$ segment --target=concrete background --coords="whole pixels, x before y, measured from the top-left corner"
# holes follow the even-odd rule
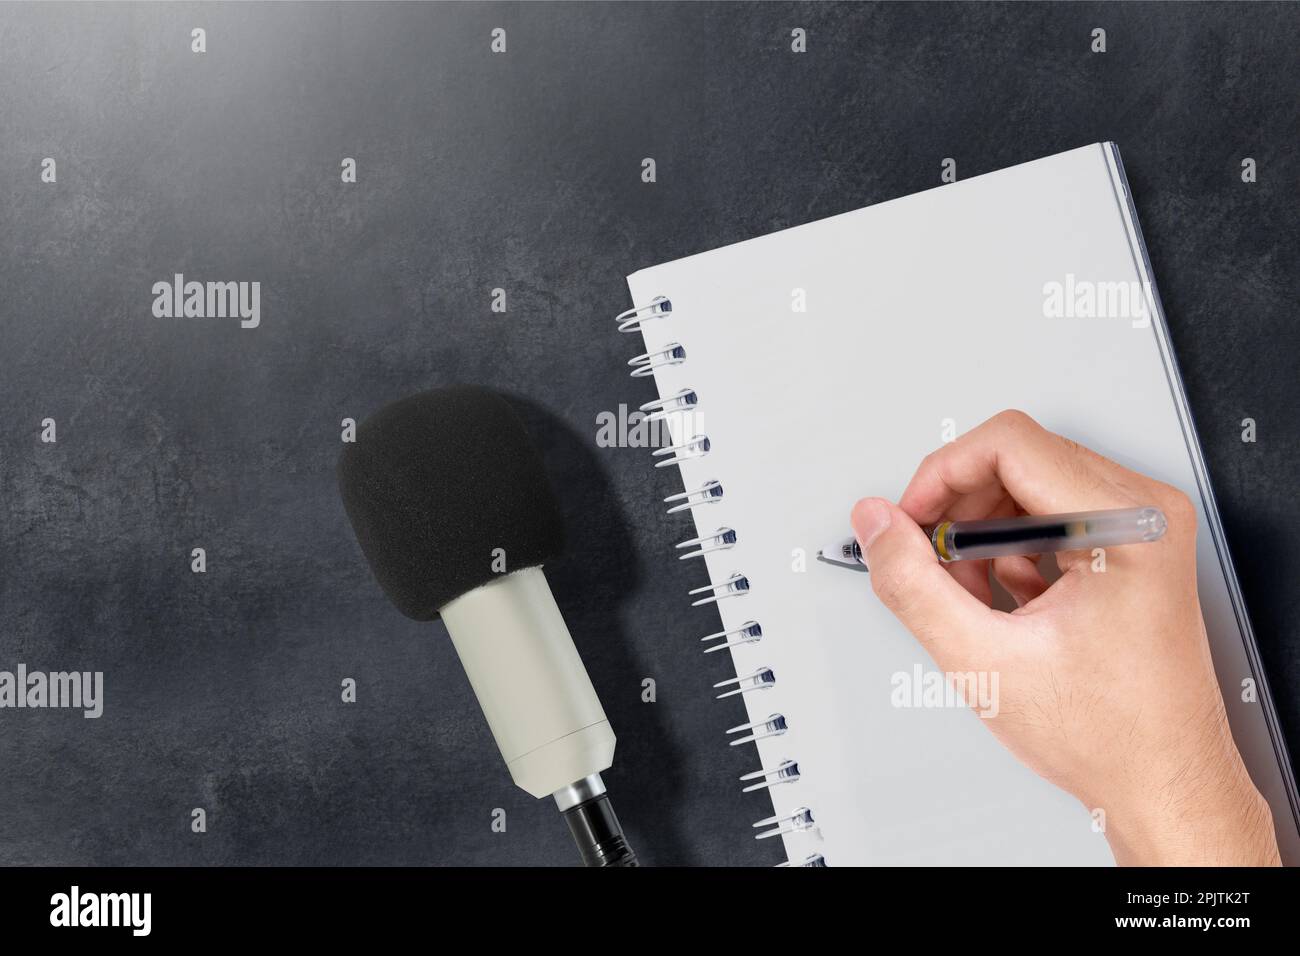
[[[512,788],[443,629],[402,619],[374,586],[347,527],[333,481],[341,422],[414,390],[457,381],[497,385],[522,401],[561,492],[573,540],[570,554],[548,572],[621,742],[608,782],[627,830],[647,864],[774,864],[781,850],[750,835],[768,800],[737,792],[752,756],[723,742],[743,708],[707,693],[731,665],[692,646],[715,622],[682,599],[700,571],[670,559],[682,526],[663,519],[658,500],[680,488],[639,449],[596,447],[596,414],[652,398],[652,384],[625,376],[631,343],[609,321],[628,302],[623,276],[639,267],[935,186],[945,156],[967,177],[1099,140],[1120,142],[1243,586],[1293,749],[1300,745],[1300,539],[1297,218],[1300,6],[1280,4],[625,4],[7,5],[0,10],[0,581],[0,669],[104,670],[106,713],[0,710],[0,864],[573,864],[577,857],[552,807]],[[262,282],[262,324],[153,318],[151,285],[179,271],[194,279]],[[208,573],[190,573],[190,548],[207,548]],[[508,53],[489,53],[489,32],[507,28]],[[791,28],[808,30],[808,53],[790,53]],[[1091,29],[1107,29],[1108,53],[1089,52]],[[38,441],[44,417],[57,419],[58,444]],[[342,158],[358,160],[358,183],[340,183]],[[339,702],[342,678],[357,679],[358,703]],[[489,311],[492,288],[508,290],[508,313]],[[40,182],[41,158],[57,159],[57,184]],[[1244,156],[1258,160],[1259,182],[1240,182]],[[191,28],[207,29],[207,53],[190,52]],[[207,809],[208,833],[190,832],[193,807]],[[1242,418],[1258,421],[1258,443],[1241,443]],[[657,159],[658,183],[639,181],[645,156]],[[658,703],[641,703],[642,678],[657,680]],[[492,809],[507,810],[507,832],[490,831]]]

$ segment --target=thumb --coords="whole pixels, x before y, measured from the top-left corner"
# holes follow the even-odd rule
[[[925,532],[903,511],[883,498],[866,498],[855,504],[850,522],[862,549],[876,595],[913,634],[939,664],[969,659],[979,637],[998,625],[997,614],[972,595],[944,570]]]

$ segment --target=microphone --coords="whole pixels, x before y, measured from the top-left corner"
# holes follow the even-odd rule
[[[336,469],[343,503],[360,546],[380,586],[400,612],[420,622],[442,617],[514,783],[535,797],[553,795],[588,866],[637,866],[599,775],[611,766],[616,740],[543,573],[542,565],[564,549],[563,519],[541,461],[521,420],[505,399],[485,387],[453,386],[420,393],[388,404],[357,427],[355,442],[346,446]]]

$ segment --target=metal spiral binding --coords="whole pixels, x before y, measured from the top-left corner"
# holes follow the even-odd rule
[[[652,422],[666,419],[676,412],[686,410],[698,404],[698,394],[692,389],[687,388],[681,390],[675,395],[645,403],[640,406],[639,410],[646,415],[645,421]]]
[[[750,643],[757,643],[762,637],[762,629],[758,622],[752,620],[735,629],[716,632],[702,637],[699,641],[704,642],[723,638],[721,642],[705,648],[704,653],[708,654],[723,649]]]
[[[709,596],[700,598],[692,602],[692,606],[701,606],[712,603],[716,603],[730,597],[745,596],[750,588],[749,579],[739,572],[734,572],[727,580],[719,584],[711,584],[688,591],[688,596],[693,596],[699,594],[705,594]]]
[[[736,726],[727,730],[727,734],[741,733],[745,731],[753,732],[730,741],[730,746],[738,746],[742,744],[781,735],[787,732],[788,726],[786,718],[781,713],[774,713],[765,720],[752,722]]]
[[[816,829],[813,813],[809,807],[801,807],[787,814],[778,814],[753,823],[758,840]],[[627,361],[632,377],[650,377],[660,368],[684,364],[688,354],[682,343],[674,341],[658,349],[649,350]],[[778,711],[763,719],[727,729],[730,747],[784,735],[790,729],[786,717]],[[689,490],[663,498],[669,515],[721,502],[725,496],[721,482],[715,479]],[[709,454],[712,443],[707,435],[697,434],[687,441],[653,451],[655,469],[681,465]],[[734,529],[723,526],[712,532],[676,544],[680,561],[735,547],[739,537]],[[651,401],[639,406],[647,422],[663,421],[680,412],[689,412],[700,403],[695,389],[683,388],[673,395]],[[692,606],[702,606],[749,594],[750,580],[737,570],[724,581],[691,590]],[[713,684],[717,700],[771,688],[777,683],[773,669],[762,666],[746,676],[738,676]],[[742,792],[752,792],[798,781],[801,776],[797,761],[785,759],[773,770],[762,769],[741,776]],[[764,632],[758,622],[751,619],[739,627],[702,636],[704,654],[761,641]],[[672,315],[673,305],[667,296],[657,296],[647,305],[626,310],[615,318],[619,333],[639,332],[644,322]],[[811,853],[799,864],[787,860],[779,866],[825,867],[827,863],[821,853]]]
[[[685,560],[701,556],[705,554],[734,547],[738,539],[737,534],[732,528],[720,527],[712,534],[686,540],[676,545],[677,550],[694,547],[696,549],[679,555],[679,560]]]
[[[657,368],[680,364],[686,359],[686,349],[678,343],[671,343],[663,349],[655,352],[647,352],[630,359],[627,364],[632,368],[631,377],[644,377],[652,375]]]
[[[800,772],[796,761],[785,759],[774,770],[760,770],[744,775],[739,778],[741,782],[754,780],[759,781],[743,788],[741,792],[751,792],[762,789],[767,789],[779,784],[796,782],[800,777]]]
[[[722,699],[732,696],[745,694],[753,691],[770,689],[775,683],[775,673],[769,668],[763,667],[746,676],[732,678],[713,684],[714,690],[734,685],[732,689],[716,695],[716,699]]]
[[[704,457],[711,449],[711,440],[705,435],[696,435],[687,442],[674,446],[657,449],[651,453],[654,457],[670,456],[654,464],[654,468],[660,468],[674,466],[679,466],[686,461]]]
[[[649,305],[624,311],[614,318],[619,332],[628,333],[639,331],[643,321],[647,321],[672,313],[672,306],[670,300],[663,296],[656,296]]]
[[[804,807],[800,807],[789,814],[772,816],[759,821],[753,824],[753,828],[770,827],[772,828],[756,834],[755,838],[760,840],[791,833],[804,831],[812,829],[816,826],[811,809]]]
[[[718,480],[709,480],[697,489],[672,495],[665,498],[663,503],[672,505],[666,510],[666,514],[672,514],[691,509],[701,505],[717,503],[724,497],[724,488]]]

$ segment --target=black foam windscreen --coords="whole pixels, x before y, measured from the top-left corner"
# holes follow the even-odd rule
[[[359,543],[381,587],[402,613],[417,620],[431,620],[447,602],[500,576],[502,572],[537,566],[563,550],[563,518],[538,454],[520,418],[504,397],[484,387],[453,386],[420,393],[388,404],[357,427],[355,442],[347,444],[336,469],[344,505]]]

